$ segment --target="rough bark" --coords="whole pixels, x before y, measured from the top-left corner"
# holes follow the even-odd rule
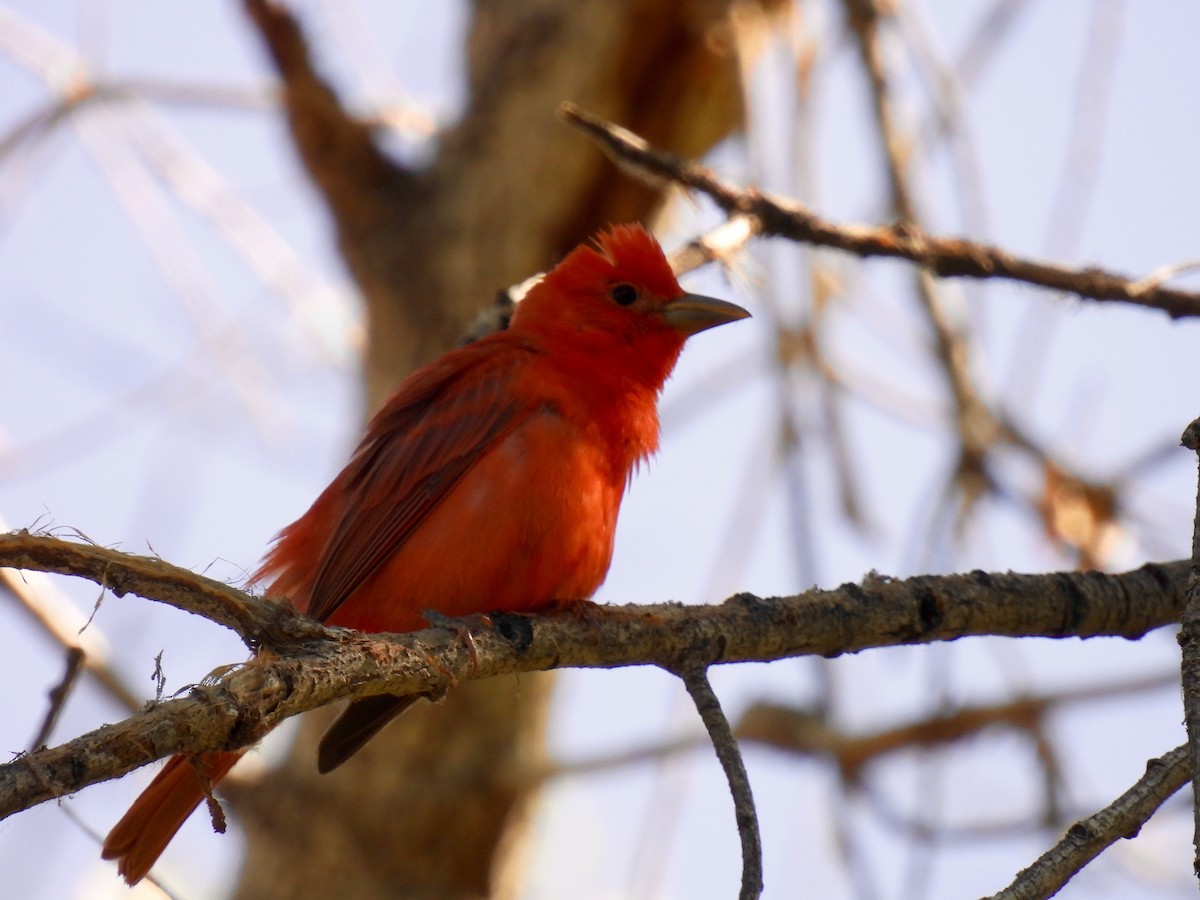
[[[702,695],[697,674],[710,665],[812,656],[830,657],[871,648],[952,640],[968,636],[1141,638],[1150,630],[1178,622],[1192,591],[1189,562],[1151,563],[1126,573],[1064,572],[1034,575],[983,572],[893,580],[871,573],[861,583],[769,599],[742,592],[715,606],[666,604],[598,607],[527,616],[503,614],[459,620],[473,635],[469,644],[456,628],[438,627],[400,636],[378,636],[321,627],[286,606],[250,595],[165,562],[42,535],[0,534],[0,564],[35,570],[75,574],[105,585],[118,597],[131,592],[222,621],[260,650],[247,664],[230,666],[180,695],[155,702],[144,711],[51,748],[37,749],[0,766],[0,819],[120,775],[174,753],[240,749],[252,745],[290,717],[356,696],[456,694],[465,682],[541,672],[555,668],[654,665],[689,679]],[[968,716],[926,720],[919,728],[841,739],[817,718],[818,732],[811,730],[812,711],[794,715],[759,710],[744,717],[739,733],[781,748],[831,752],[848,778],[883,750],[947,740],[979,728],[984,720],[1032,723],[1053,701],[1044,699]],[[510,789],[517,780],[535,780],[550,769],[518,753],[504,760],[493,754],[485,777],[451,766],[449,788],[461,781]],[[498,733],[481,731],[444,751],[450,761]],[[266,820],[295,825],[273,796],[265,809]],[[412,752],[437,771],[428,754],[437,744],[415,736]],[[366,776],[352,787],[363,790],[356,810],[379,800]],[[524,692],[509,692],[498,713],[517,716]],[[422,804],[442,795],[425,780],[416,789]],[[1073,695],[1078,700],[1115,693],[1093,687]],[[299,779],[284,801],[308,792]],[[1147,689],[1145,681],[1125,685],[1131,691]],[[364,823],[352,819],[342,829],[352,831]],[[424,846],[431,836],[418,835],[415,846]],[[229,617],[221,611],[236,608],[243,614]],[[310,840],[288,834],[292,845]]]

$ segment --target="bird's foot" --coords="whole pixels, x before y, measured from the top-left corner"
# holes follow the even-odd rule
[[[470,628],[460,620],[448,617],[434,610],[426,610],[421,614],[431,626],[442,628],[453,631],[461,642],[468,656],[468,675],[473,676],[478,668],[478,648]],[[487,627],[491,627],[491,620],[486,616],[482,616],[483,624]]]

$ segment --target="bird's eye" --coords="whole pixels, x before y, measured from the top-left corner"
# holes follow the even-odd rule
[[[618,284],[611,290],[610,294],[613,300],[619,305],[624,306],[628,306],[634,303],[638,298],[638,292],[631,284]]]

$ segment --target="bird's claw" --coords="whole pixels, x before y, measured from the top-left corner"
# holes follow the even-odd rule
[[[472,676],[478,671],[478,648],[470,628],[460,620],[445,616],[434,610],[426,610],[422,614],[429,624],[435,627],[445,628],[454,632],[463,645],[468,657],[468,675]],[[480,617],[485,627],[492,628],[492,620],[484,614]]]

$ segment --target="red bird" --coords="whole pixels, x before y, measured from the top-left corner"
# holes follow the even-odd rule
[[[448,353],[408,377],[371,421],[350,462],[302,517],[281,532],[253,581],[269,579],[268,595],[281,597],[320,622],[367,631],[405,632],[425,627],[423,609],[455,617],[491,611],[537,612],[591,597],[609,569],[619,504],[634,468],[658,448],[657,399],[689,335],[750,315],[737,305],[683,292],[656,240],[638,225],[616,227],[571,253],[533,287],[515,310],[510,328]],[[108,835],[102,851],[131,885],[144,877],[181,825],[241,756],[241,751],[175,755]],[[341,764],[414,699],[386,695],[353,701],[324,736],[317,756],[323,773]]]

